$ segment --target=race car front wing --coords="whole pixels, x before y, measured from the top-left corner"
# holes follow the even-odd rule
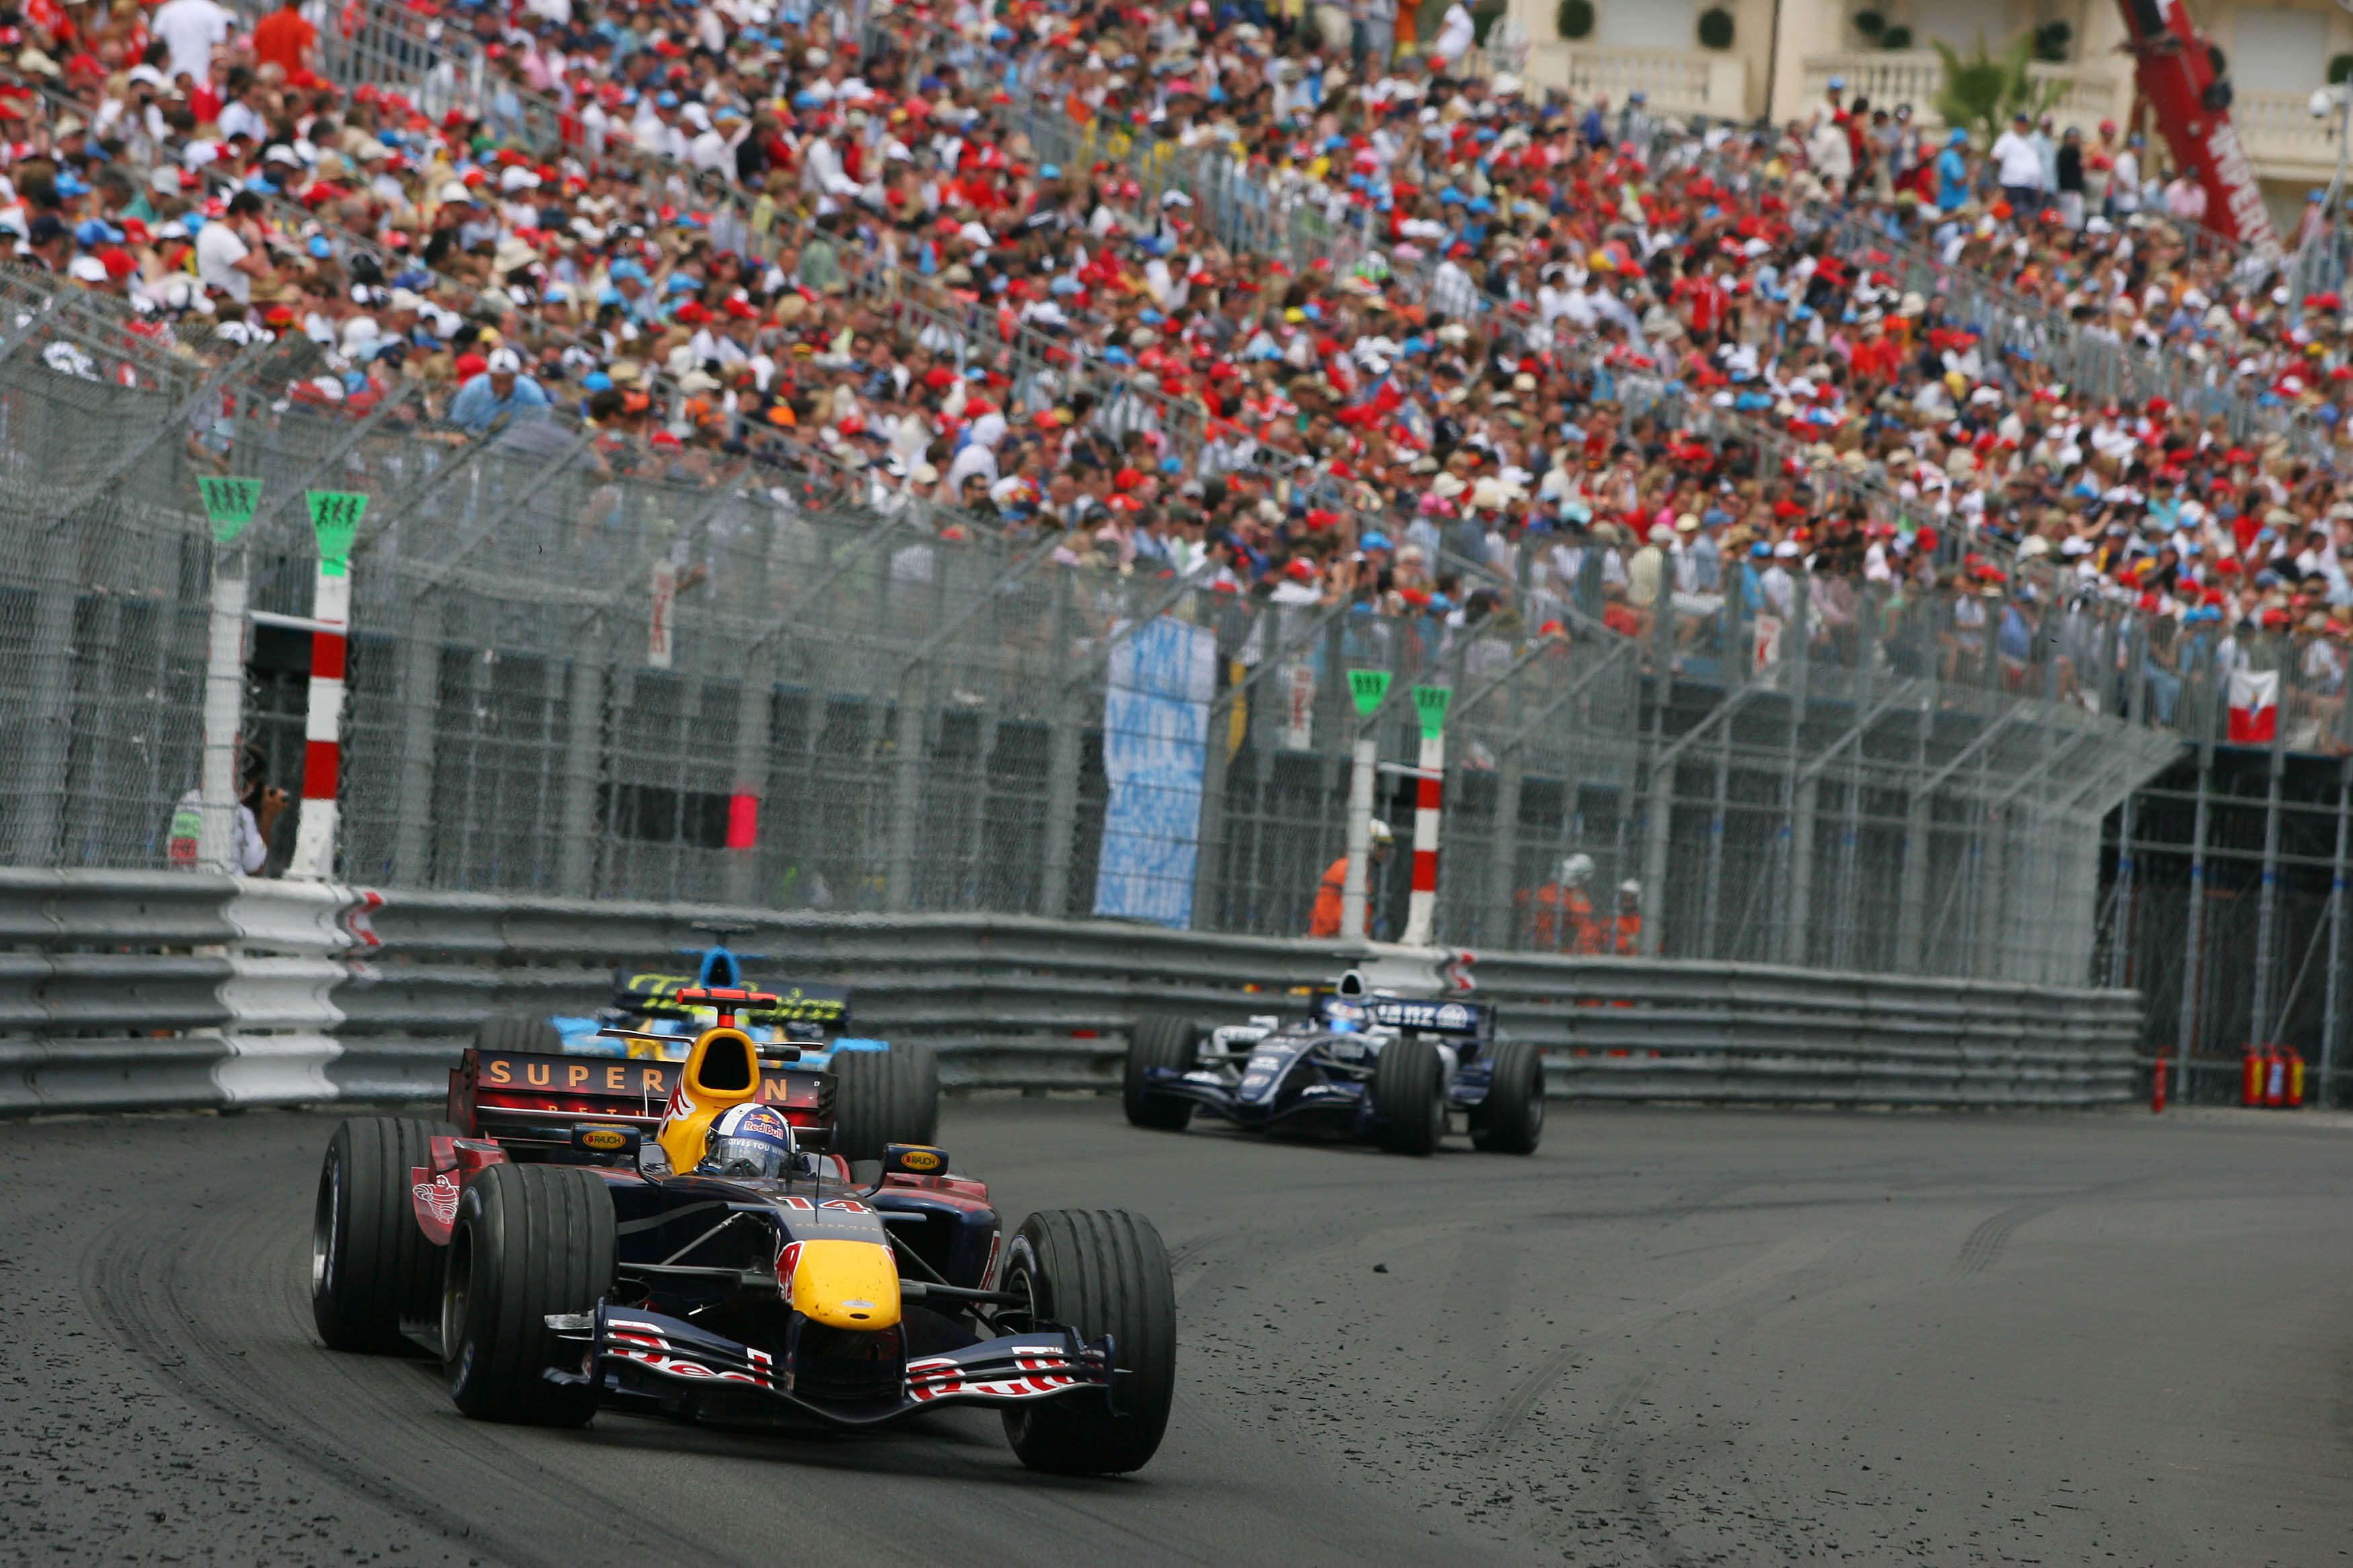
[[[682,1321],[638,1309],[601,1304],[593,1314],[552,1314],[546,1323],[560,1337],[583,1344],[582,1372],[547,1371],[548,1380],[568,1384],[595,1383],[604,1404],[698,1415],[712,1405],[702,1395],[721,1394],[725,1413],[736,1420],[764,1413],[776,1416],[806,1415],[836,1426],[876,1426],[923,1409],[953,1404],[1004,1405],[1071,1395],[1110,1396],[1115,1349],[1110,1335],[1083,1344],[1070,1330],[1053,1330],[1001,1337],[907,1361],[896,1399],[844,1401],[808,1397],[795,1390],[795,1369],[767,1352],[744,1345]]]

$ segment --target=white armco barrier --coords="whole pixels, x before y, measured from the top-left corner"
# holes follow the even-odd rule
[[[227,1051],[213,1072],[225,1101],[232,1105],[292,1104],[333,1100],[338,1093],[325,1068],[343,1051],[336,1034],[344,1016],[334,1003],[335,991],[353,975],[344,956],[358,943],[344,921],[364,900],[351,889],[329,882],[237,879],[225,914],[236,935],[227,952],[231,973],[220,989],[232,1021],[222,1032]]]
[[[1830,1105],[2077,1106],[2126,1102],[2139,1092],[2139,996],[2122,992],[1624,958],[1574,958],[1187,933],[1127,924],[978,915],[851,916],[483,895],[386,892],[194,874],[1,872],[0,1113],[438,1100],[459,1048],[496,1013],[586,1013],[609,999],[614,967],[685,969],[710,923],[744,928],[732,942],[754,980],[848,984],[858,1033],[934,1047],[949,1089],[1116,1089],[1128,1036],[1141,1018],[1178,1015],[1213,1024],[1287,1007],[1289,988],[1329,982],[1353,965],[1380,986],[1413,993],[1460,987],[1498,1008],[1500,1032],[1544,1048],[1552,1094],[1561,1098]]]

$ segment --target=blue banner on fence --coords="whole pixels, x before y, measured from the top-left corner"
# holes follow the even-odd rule
[[[1145,921],[1181,930],[1189,926],[1197,860],[1208,710],[1214,691],[1216,639],[1213,632],[1164,616],[1139,629],[1115,649],[1109,665],[1103,736],[1103,761],[1109,789],[1093,910],[1096,915]]]

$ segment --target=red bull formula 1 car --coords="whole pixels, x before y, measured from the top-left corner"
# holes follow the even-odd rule
[[[576,1426],[608,1408],[741,1426],[870,1428],[952,1403],[998,1405],[1016,1456],[1038,1469],[1073,1474],[1134,1471],[1157,1449],[1174,1391],[1175,1300],[1165,1248],[1148,1219],[1121,1210],[1034,1213],[1008,1241],[983,1183],[955,1172],[941,1148],[896,1143],[861,1181],[843,1157],[808,1146],[828,1104],[827,1074],[797,1067],[794,1047],[759,1044],[735,1024],[746,997],[697,991],[681,1000],[719,1010],[683,1063],[482,1056],[474,1088],[538,1061],[599,1074],[676,1075],[631,1086],[661,1110],[651,1130],[586,1105],[566,1124],[535,1121],[536,1140],[510,1147],[459,1127],[387,1118],[348,1119],[332,1135],[317,1191],[312,1258],[313,1319],[325,1343],[341,1351],[388,1351],[412,1342],[438,1354],[459,1409],[479,1418]],[[602,1079],[564,1088],[609,1092]]]
[[[740,956],[729,948],[726,939],[751,927],[705,923],[693,928],[713,935],[692,976],[626,969],[615,970],[610,1005],[585,1016],[499,1013],[481,1025],[460,1074],[469,1077],[477,1057],[510,1059],[518,1078],[511,1083],[487,1071],[479,1078],[475,1104],[502,1143],[531,1142],[534,1119],[564,1125],[581,1106],[533,1095],[532,1090],[567,1088],[615,1101],[597,1108],[610,1115],[634,1110],[646,1126],[677,1079],[676,1068],[716,1016],[710,1005],[681,1000],[687,993],[748,993]],[[855,1162],[876,1160],[890,1142],[928,1143],[935,1134],[939,1085],[937,1059],[928,1047],[853,1036],[848,989],[797,982],[763,988],[759,1004],[736,1010],[734,1022],[760,1046],[788,1045],[797,1050],[799,1067],[822,1070],[833,1090],[822,1119],[803,1125],[802,1139]],[[659,1079],[634,1067],[639,1064],[670,1064]],[[634,1064],[631,1071],[610,1070],[617,1059]],[[538,1058],[590,1058],[555,1065]],[[453,1104],[452,1120],[468,1124]]]
[[[1373,989],[1353,970],[1334,988],[1314,993],[1306,1017],[1256,1016],[1242,1024],[1202,1026],[1187,1019],[1151,1018],[1138,1025],[1129,1048],[1124,1087],[1126,1116],[1136,1127],[1179,1131],[1203,1108],[1246,1130],[1370,1139],[1390,1152],[1428,1155],[1459,1125],[1479,1150],[1532,1154],[1542,1139],[1545,1089],[1542,1056],[1529,1042],[1495,1039],[1493,1009],[1458,997],[1409,997]]]

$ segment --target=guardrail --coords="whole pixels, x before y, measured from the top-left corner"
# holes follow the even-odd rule
[[[298,1103],[335,1098],[337,1090],[321,1070],[336,1050],[333,993],[352,973],[339,955],[356,942],[343,920],[363,900],[338,887],[167,873],[93,873],[0,869],[0,1115]]]
[[[934,1047],[950,1089],[1106,1090],[1117,1088],[1127,1036],[1140,1018],[1177,1014],[1216,1023],[1285,1007],[1287,988],[1325,982],[1353,963],[1379,984],[1419,988],[1463,972],[1462,954],[1370,944],[1182,933],[1139,926],[987,915],[849,916],[464,894],[393,893],[195,875],[0,871],[0,1114],[439,1099],[447,1068],[480,1023],[500,1011],[588,1012],[607,999],[614,966],[678,969],[706,942],[699,924],[745,928],[732,942],[756,977],[849,984],[859,1031]],[[1553,1094],[1562,1098],[1832,1105],[2077,1107],[2129,1100],[2137,1093],[2137,994],[1661,960],[1509,955],[1470,963],[1478,997],[1499,1005],[1504,1031],[1546,1047]]]

